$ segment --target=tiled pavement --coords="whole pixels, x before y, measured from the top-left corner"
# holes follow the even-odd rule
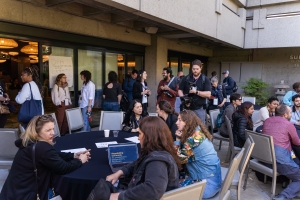
[[[270,200],[271,182],[269,182],[266,184],[263,183],[258,181],[254,173],[250,171],[247,187],[247,189],[241,191],[241,196],[242,200]],[[224,163],[227,147],[228,149],[228,145],[227,141],[222,143],[222,148],[218,153],[222,166],[227,167],[228,167],[228,163]],[[0,169],[0,190],[2,189],[3,185],[8,174],[8,170]],[[231,190],[231,200],[236,200],[236,192],[235,190]],[[277,184],[276,193],[281,192],[282,188],[280,184]],[[214,142],[216,150],[219,147],[217,146],[218,142],[216,139]]]

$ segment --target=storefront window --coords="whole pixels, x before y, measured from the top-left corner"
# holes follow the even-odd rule
[[[182,62],[182,70],[184,75],[188,75],[190,72],[190,62]]]
[[[171,57],[169,60],[169,62],[167,62],[167,67],[170,67],[172,71],[172,74],[175,76],[177,76],[178,70],[178,58],[174,57]]]

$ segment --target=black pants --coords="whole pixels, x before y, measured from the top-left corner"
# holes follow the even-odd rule
[[[148,103],[143,103],[142,106],[143,111],[142,109],[143,116],[144,115],[148,114],[147,113],[147,111]]]
[[[4,127],[9,116],[9,114],[0,114],[0,128],[4,128]]]

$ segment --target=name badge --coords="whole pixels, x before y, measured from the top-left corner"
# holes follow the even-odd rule
[[[216,98],[214,99],[213,100],[213,105],[218,105],[218,99]]]
[[[230,102],[230,95],[227,95],[226,102]]]
[[[65,99],[65,106],[68,106],[69,104],[69,103],[68,99]]]

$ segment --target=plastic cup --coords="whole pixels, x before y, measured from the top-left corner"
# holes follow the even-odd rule
[[[109,137],[109,134],[110,130],[104,130],[104,135],[105,137]]]
[[[119,131],[113,131],[113,135],[114,137],[118,137],[118,135]]]

